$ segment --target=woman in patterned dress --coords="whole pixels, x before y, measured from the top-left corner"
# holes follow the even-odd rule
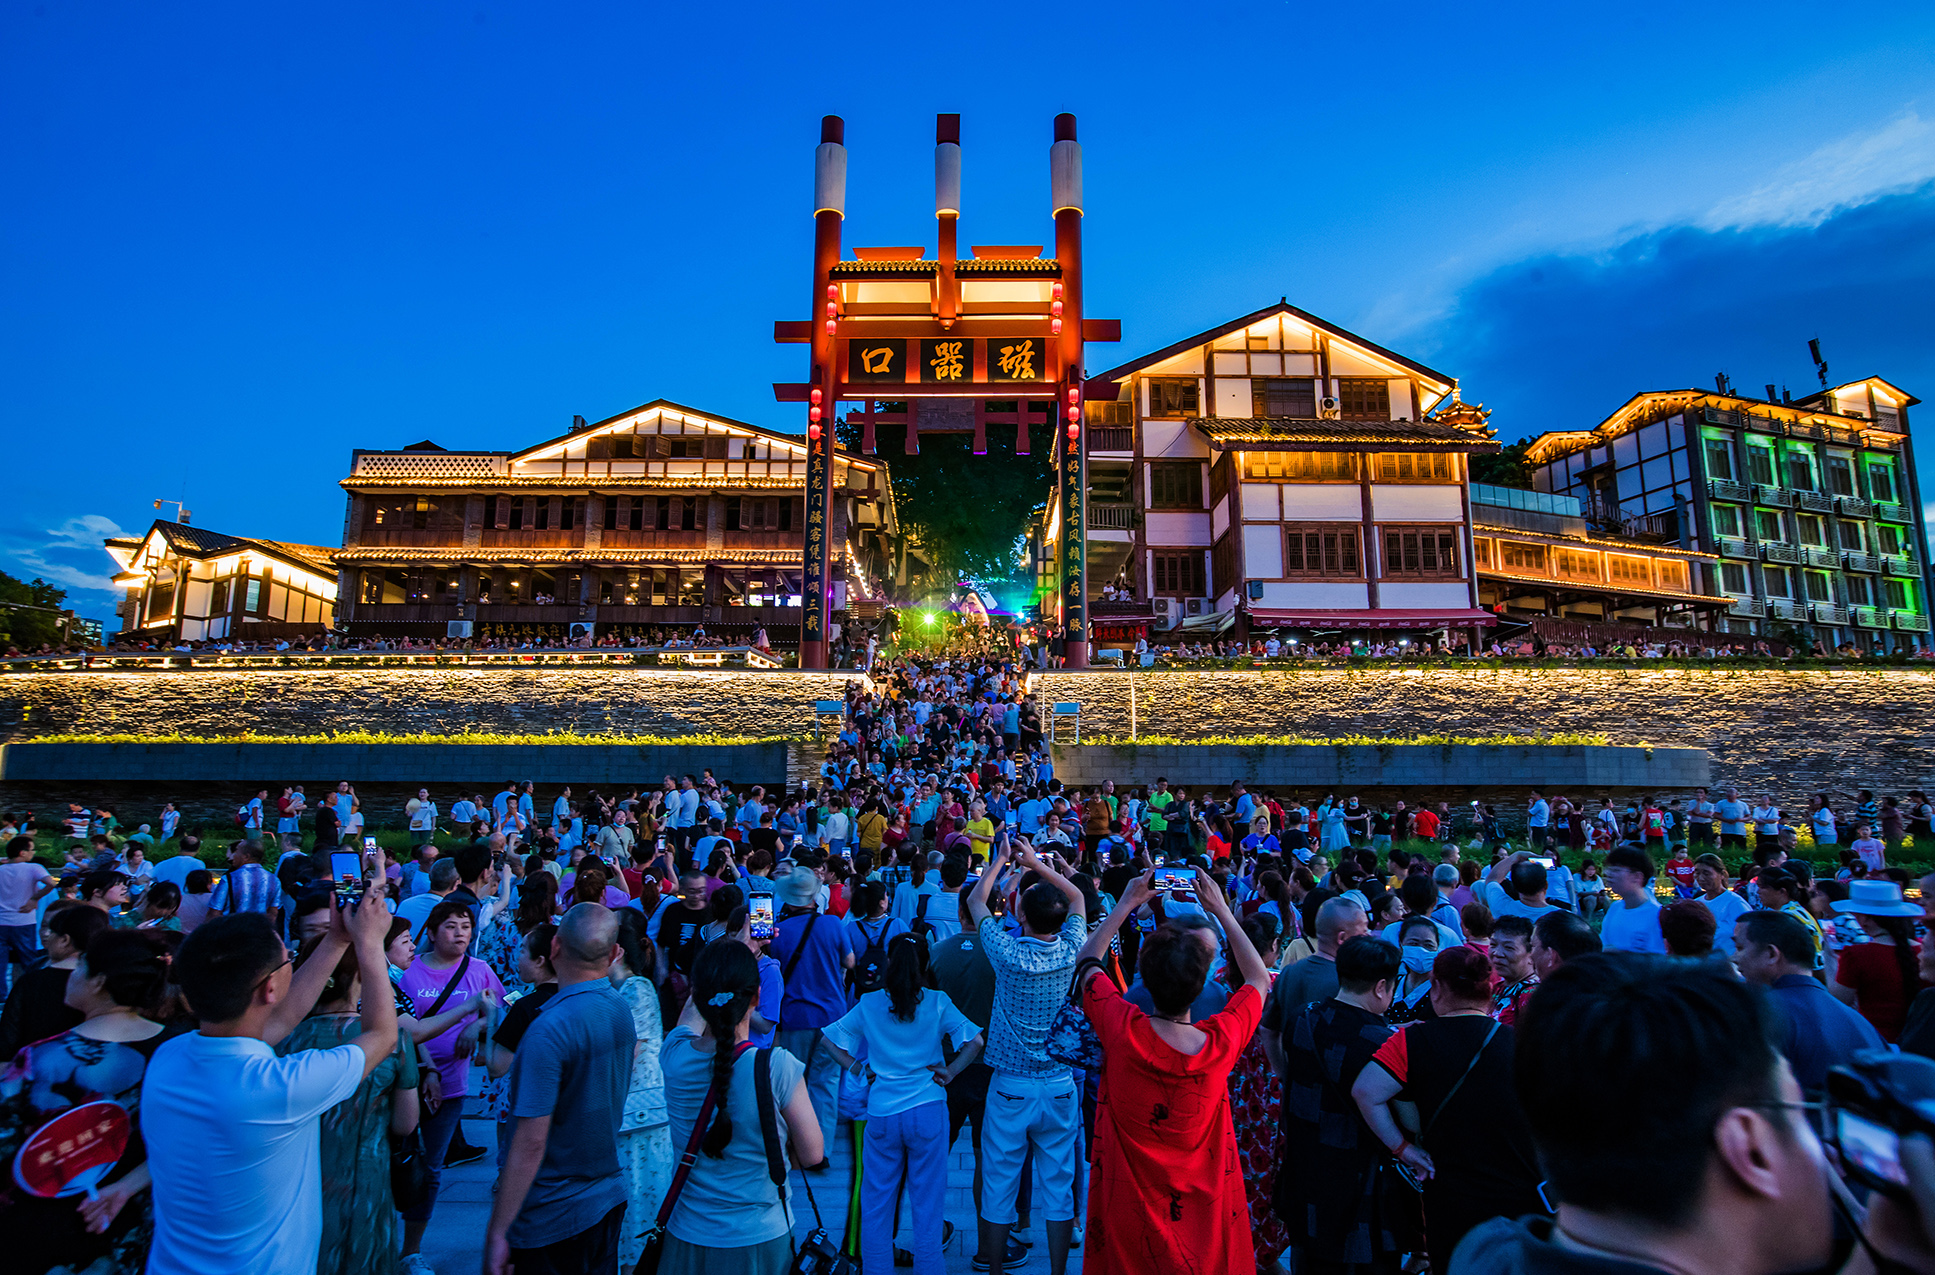
[[[0,1077],[0,1164],[11,1165],[20,1148],[40,1127],[85,1103],[107,1101],[125,1109],[133,1133],[123,1154],[103,1176],[93,1195],[44,1198],[24,1191],[11,1170],[0,1174],[0,1234],[6,1241],[5,1269],[30,1274],[85,1271],[92,1275],[140,1275],[152,1235],[151,1194],[144,1146],[138,1132],[140,1100],[146,1065],[158,1046],[173,1033],[146,1015],[160,1000],[167,977],[167,946],[153,931],[107,931],[94,938],[67,980],[66,1004],[86,1016],[79,1025],[23,1047]]]
[[[490,966],[504,986],[506,996],[527,994],[533,985],[520,974],[520,961],[528,936],[537,926],[555,921],[559,881],[548,872],[526,873],[522,879],[517,908],[501,911],[484,928],[473,948],[474,954]],[[496,1123],[504,1119],[510,1081],[507,1075],[483,1080],[479,1100],[480,1112]]]
[[[1288,1236],[1274,1210],[1272,1192],[1282,1144],[1280,1079],[1271,1065],[1258,1034],[1253,1034],[1229,1076],[1229,1090],[1237,1147],[1245,1183],[1257,1272],[1269,1275],[1277,1270],[1277,1258],[1288,1245]],[[1260,912],[1242,920],[1243,930],[1270,970],[1276,970],[1281,953],[1281,934],[1275,914]],[[1224,967],[1232,992],[1242,985],[1242,976],[1234,962]],[[1268,999],[1269,987],[1259,989]]]
[[[414,1047],[400,1041],[400,1047],[368,1074],[353,1094],[321,1116],[321,1145],[323,1236],[317,1263],[318,1275],[393,1275],[402,1261],[397,1212],[391,1183],[390,1134],[412,1131],[419,1123],[419,1074]],[[320,994],[313,1010],[275,1049],[280,1056],[311,1049],[330,1049],[350,1043],[362,1030],[358,1007],[362,991],[355,952],[345,952]],[[311,939],[298,961],[306,960],[320,940]]]
[[[646,1234],[654,1225],[675,1168],[660,1055],[663,1038],[663,1021],[657,988],[652,977],[658,961],[657,950],[647,934],[644,914],[627,909],[619,911],[618,950],[609,978],[630,1007],[638,1040],[619,1136],[619,1161],[628,1185],[629,1199],[619,1251],[619,1271],[632,1271],[643,1251]]]

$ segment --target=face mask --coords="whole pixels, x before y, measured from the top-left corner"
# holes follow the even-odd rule
[[[1410,972],[1420,974],[1428,973],[1431,969],[1437,953],[1433,950],[1415,946],[1407,946],[1401,949],[1401,957],[1404,967]]]

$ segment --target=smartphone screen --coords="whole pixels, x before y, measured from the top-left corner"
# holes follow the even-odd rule
[[[365,836],[363,843],[364,852],[373,852],[377,850],[378,846],[377,839],[373,836]]]
[[[1905,1189],[1909,1181],[1899,1159],[1899,1136],[1894,1130],[1844,1109],[1835,1111],[1837,1142],[1843,1159],[1857,1175],[1884,1189],[1888,1184]]]
[[[330,868],[331,878],[339,905],[350,905],[360,900],[364,891],[362,857],[355,851],[337,850],[330,854]]]
[[[1549,870],[1555,866],[1555,860],[1551,858],[1541,857],[1534,857],[1530,861],[1542,867]]]
[[[762,895],[753,897],[750,906],[750,937],[755,940],[771,940],[774,935],[773,910],[773,900],[771,896]]]
[[[1187,867],[1163,866],[1154,869],[1152,882],[1155,889],[1161,891],[1165,890],[1174,895],[1181,895],[1193,890],[1195,882],[1195,875],[1193,870]]]

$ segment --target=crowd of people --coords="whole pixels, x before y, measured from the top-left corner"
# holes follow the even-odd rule
[[[1530,792],[1520,813],[1363,797],[1060,782],[1020,667],[997,661],[892,659],[849,687],[845,721],[812,783],[794,792],[685,774],[650,789],[545,793],[518,781],[441,804],[427,787],[407,804],[408,843],[377,845],[352,786],[251,796],[228,829],[185,829],[171,807],[130,834],[112,809],[70,806],[65,820],[6,820],[0,908],[10,987],[0,1026],[1,1223],[20,1271],[422,1273],[445,1168],[495,1157],[485,1270],[780,1274],[844,1252],[865,1275],[943,1271],[949,1153],[964,1140],[973,1162],[972,1268],[1065,1272],[1075,1252],[1088,1272],[1754,1272],[1823,1267],[1837,1236],[1811,1110],[1837,1068],[1935,1056],[1935,945],[1923,941],[1934,885],[1889,862],[1935,815],[1924,794],[1809,800],[1805,813],[1730,789],[1675,798]],[[1914,1269],[1931,1269],[1921,1214],[1878,1194],[1859,1242]],[[850,1199],[846,1232],[799,1241],[801,1197]],[[831,1149],[851,1145],[852,1182],[831,1182]]]

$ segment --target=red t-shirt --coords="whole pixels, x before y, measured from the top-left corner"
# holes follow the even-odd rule
[[[1416,812],[1414,819],[1414,825],[1417,836],[1424,839],[1432,839],[1436,837],[1439,829],[1440,820],[1437,814],[1427,809],[1421,809]]]
[[[1691,860],[1683,861],[1669,861],[1665,866],[1664,871],[1677,887],[1681,898],[1692,898],[1701,893],[1696,880],[1696,866]]]
[[[1919,976],[1906,988],[1902,984],[1895,945],[1870,942],[1847,945],[1841,952],[1835,982],[1856,990],[1858,1010],[1887,1042],[1898,1042],[1905,1021],[1909,1002],[1921,990]],[[1920,944],[1911,944],[1911,951],[1918,962]]]

